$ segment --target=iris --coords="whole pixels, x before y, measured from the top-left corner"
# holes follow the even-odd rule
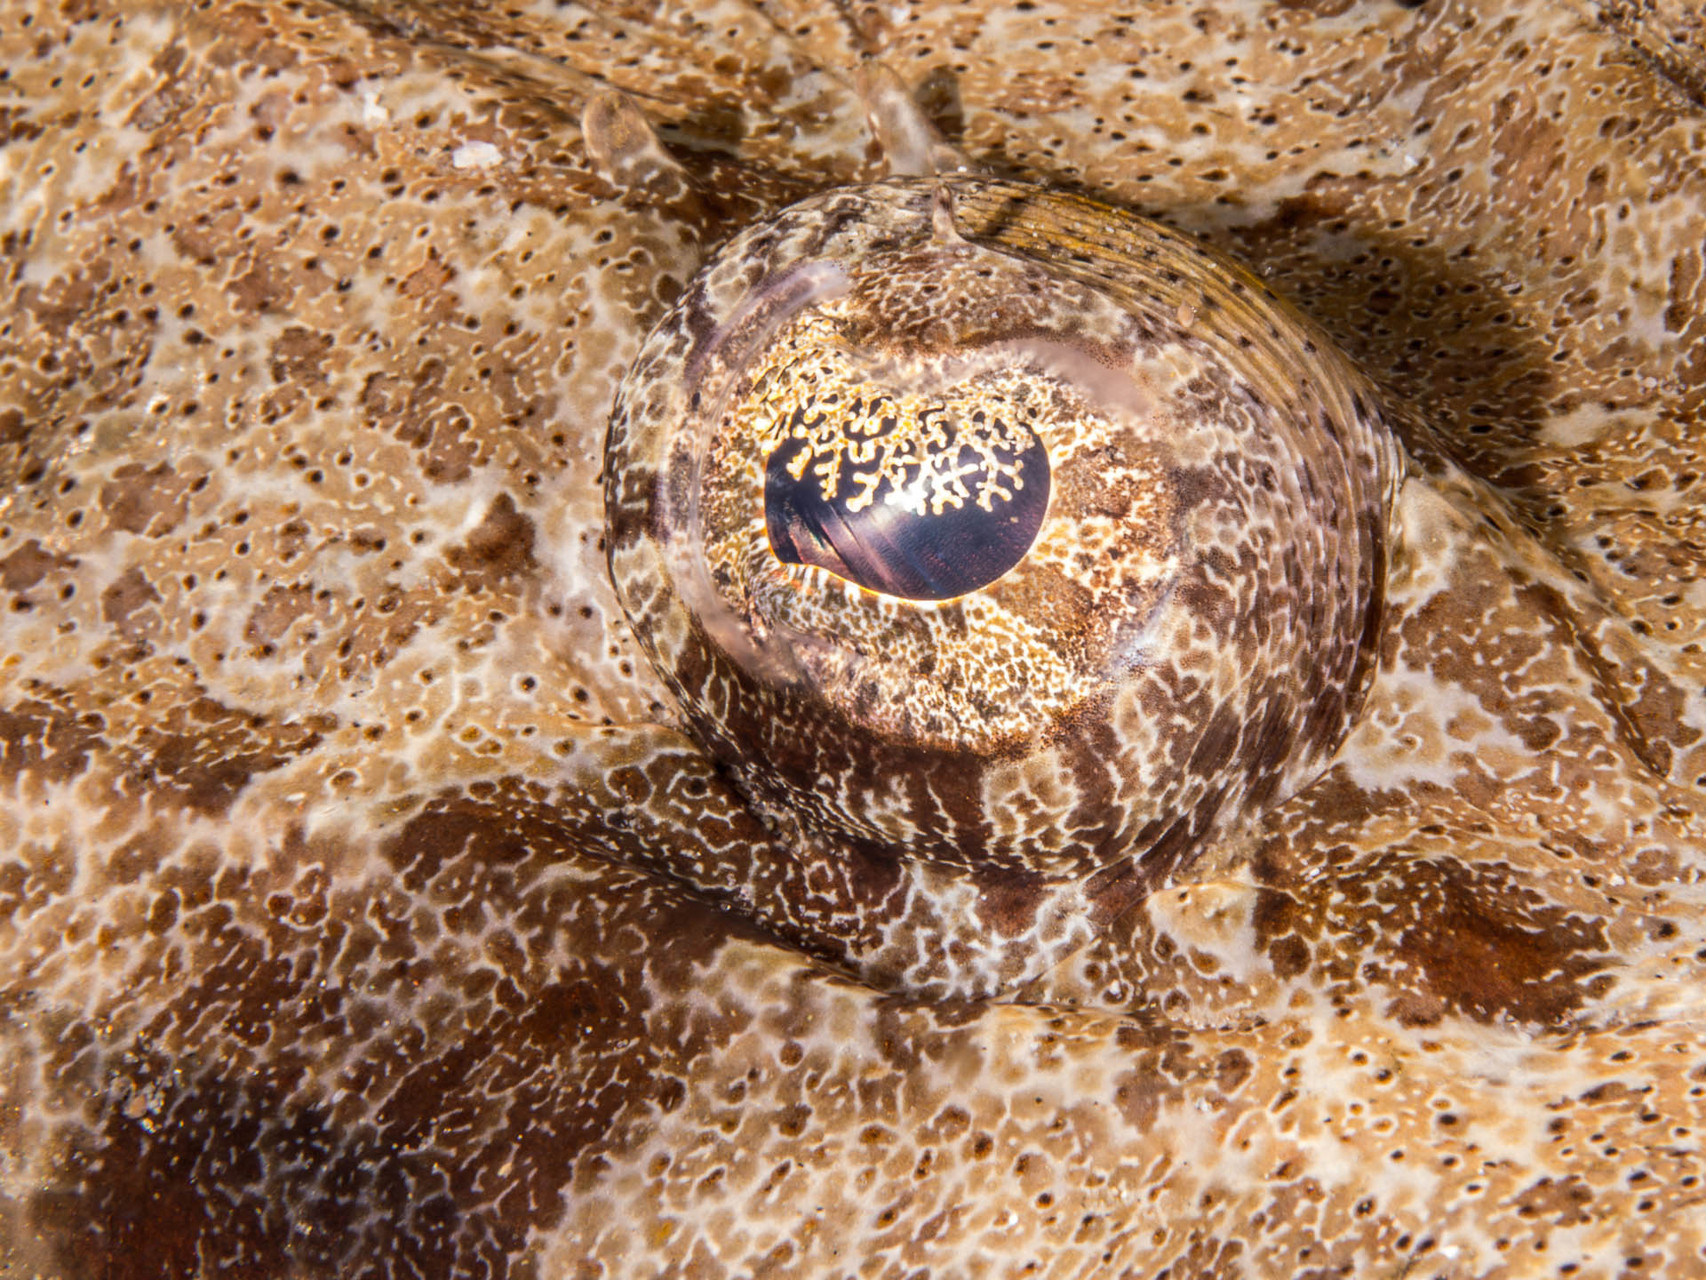
[[[765,473],[765,516],[771,547],[783,562],[817,566],[878,593],[914,600],[944,600],[981,589],[1001,577],[1024,557],[1035,539],[1047,509],[1050,481],[1047,450],[1030,428],[979,412],[967,423],[938,410],[925,412],[915,424],[893,414],[873,419],[837,419],[826,448],[800,410],[792,437],[770,452]]]

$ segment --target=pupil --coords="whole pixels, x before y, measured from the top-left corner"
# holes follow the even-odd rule
[[[867,415],[850,420],[797,411],[790,435],[767,458],[765,486],[766,522],[771,548],[784,562],[818,566],[878,593],[914,600],[944,600],[986,587],[1020,562],[1034,541],[1048,506],[1050,474],[1046,449],[1030,427],[979,414],[963,425],[940,410],[926,410],[911,430],[901,431],[896,417]]]

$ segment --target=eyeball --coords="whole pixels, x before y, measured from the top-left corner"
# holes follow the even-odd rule
[[[811,198],[746,231],[717,253],[648,338],[615,399],[606,457],[607,544],[613,582],[634,631],[694,734],[764,812],[793,814],[814,835],[948,864],[1074,875],[1132,856],[1150,877],[1164,878],[1218,829],[1279,802],[1322,769],[1348,731],[1372,670],[1400,454],[1362,378],[1314,328],[1244,271],[1161,226],[1089,201],[1005,182],[959,178],[886,182]]]

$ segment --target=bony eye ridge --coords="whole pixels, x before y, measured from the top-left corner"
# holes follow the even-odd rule
[[[1080,873],[1135,854],[1147,874],[1163,878],[1217,827],[1278,802],[1321,769],[1350,727],[1371,673],[1400,455],[1362,377],[1315,329],[1244,272],[1176,233],[1105,206],[1008,182],[891,181],[817,196],[747,230],[713,258],[648,338],[616,397],[606,460],[607,533],[613,583],[644,650],[678,698],[688,726],[763,809],[796,815],[807,832],[961,866]]]

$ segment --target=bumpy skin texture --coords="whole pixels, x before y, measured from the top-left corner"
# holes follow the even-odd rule
[[[1699,66],[1680,7],[1427,4],[996,5],[338,6],[3,5],[0,405],[0,1240],[9,1269],[55,1276],[302,1275],[1686,1275],[1706,1268],[1702,634],[1699,431],[1706,387]],[[1311,314],[1376,381],[1415,467],[1398,496],[1378,668],[1357,728],[1319,781],[1153,893],[1015,874],[984,883],[760,822],[691,742],[624,625],[603,565],[600,469],[605,420],[621,372],[711,247],[802,194],[882,175],[851,77],[861,53],[886,58],[966,154],[996,173],[1093,193],[1206,234]],[[577,122],[600,78],[633,93],[672,146],[663,151],[609,110],[589,154]]]

